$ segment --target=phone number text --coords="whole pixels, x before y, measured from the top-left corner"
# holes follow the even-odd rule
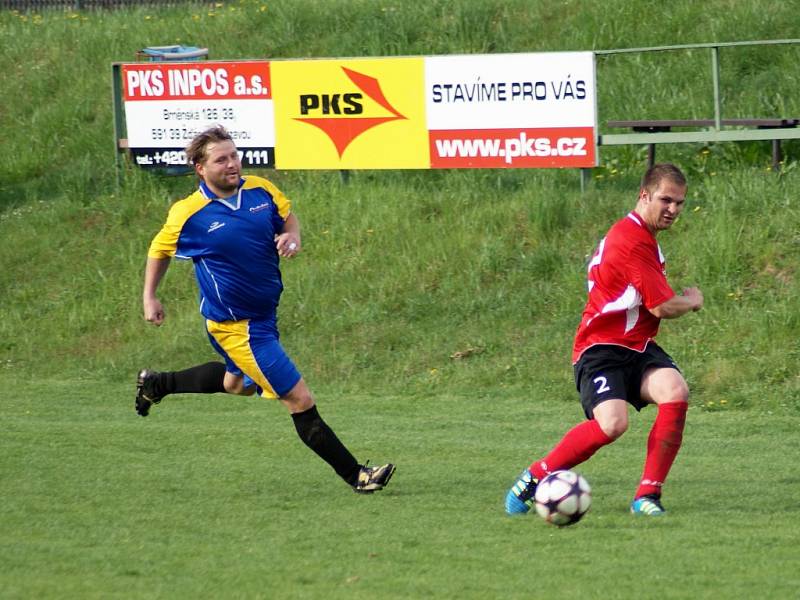
[[[185,150],[178,148],[132,148],[131,153],[136,164],[144,168],[158,168],[182,166],[188,167]],[[258,167],[274,167],[274,148],[240,148],[238,153],[243,166]]]

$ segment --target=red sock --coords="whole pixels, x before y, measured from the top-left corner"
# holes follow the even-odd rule
[[[606,435],[595,420],[588,420],[577,425],[567,432],[558,444],[542,459],[535,462],[528,469],[535,478],[540,479],[554,471],[562,469],[568,469],[583,462],[592,456],[599,448],[612,442],[612,438]]]
[[[662,487],[681,445],[682,438],[688,406],[687,402],[671,402],[659,405],[656,418],[648,438],[646,459],[641,480],[635,496],[637,498],[644,495],[653,494],[660,496]]]

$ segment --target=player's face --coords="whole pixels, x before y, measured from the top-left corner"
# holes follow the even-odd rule
[[[241,162],[235,144],[231,141],[211,142],[207,147],[205,160],[195,166],[198,174],[214,192],[224,197],[231,195],[237,190],[241,175]]]
[[[668,179],[662,179],[656,189],[652,193],[642,189],[640,199],[643,204],[643,212],[642,217],[652,230],[656,231],[669,229],[683,209],[686,195],[686,187]]]

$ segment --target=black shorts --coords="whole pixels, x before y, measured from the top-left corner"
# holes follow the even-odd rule
[[[596,345],[586,350],[574,366],[574,373],[576,385],[585,414],[589,419],[593,419],[593,409],[605,400],[614,399],[624,399],[638,411],[648,404],[641,397],[640,392],[643,375],[649,368],[673,368],[681,372],[671,357],[653,341],[649,341],[644,352],[639,352],[615,345]]]

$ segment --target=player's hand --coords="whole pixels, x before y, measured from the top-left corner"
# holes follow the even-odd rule
[[[301,248],[300,236],[292,232],[286,232],[275,236],[276,246],[279,256],[286,258],[291,258],[298,254]]]
[[[702,292],[696,287],[692,287],[688,288],[683,288],[683,296],[693,301],[693,305],[692,310],[696,312],[700,310],[703,306],[704,302],[704,298]]]
[[[165,318],[165,313],[161,302],[156,298],[152,298],[148,299],[144,299],[143,303],[144,309],[144,316],[145,320],[159,326],[162,324]]]

